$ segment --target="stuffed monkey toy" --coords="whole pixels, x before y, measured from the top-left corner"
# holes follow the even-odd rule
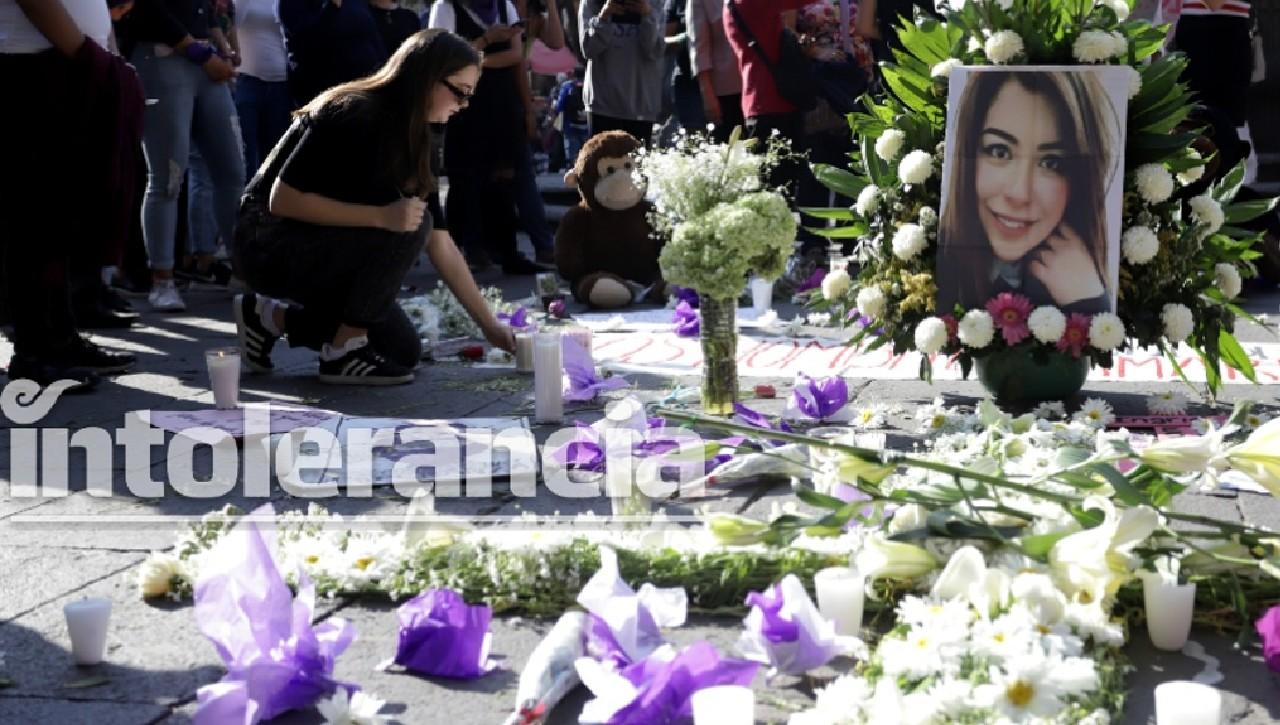
[[[652,238],[647,216],[652,206],[644,198],[644,190],[633,177],[633,153],[642,146],[633,136],[621,131],[609,131],[592,137],[584,144],[573,168],[565,176],[565,184],[578,187],[581,203],[566,213],[558,228],[555,241],[555,259],[559,274],[569,282],[576,300],[594,307],[610,309],[627,306],[634,300],[635,290],[649,289],[648,298],[657,301],[665,300],[665,286],[662,282],[658,260],[662,242]]]

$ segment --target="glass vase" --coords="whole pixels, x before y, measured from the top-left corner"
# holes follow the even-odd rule
[[[738,392],[736,364],[737,335],[736,322],[736,300],[732,298],[714,298],[700,294],[700,337],[703,362],[701,397],[704,412],[709,415],[725,416],[732,415]]]

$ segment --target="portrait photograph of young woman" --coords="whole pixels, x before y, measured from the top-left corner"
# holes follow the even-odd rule
[[[1053,305],[1068,313],[1092,314],[1115,311],[1119,269],[1122,203],[1124,131],[1127,97],[1125,76],[1105,67],[1005,69],[985,67],[955,69],[950,78],[947,131],[937,255],[938,312],[980,308],[1003,291],[1027,296],[1034,306]]]

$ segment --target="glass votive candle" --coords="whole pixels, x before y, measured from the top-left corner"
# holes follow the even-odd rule
[[[1144,601],[1148,633],[1154,646],[1164,651],[1179,651],[1187,642],[1193,618],[1196,588],[1195,583],[1178,584],[1172,581],[1167,582],[1155,576],[1145,576],[1143,580]]]
[[[834,623],[838,635],[857,636],[861,629],[864,605],[864,577],[853,567],[832,567],[818,571],[814,576],[815,587],[819,612]]]
[[[515,342],[515,358],[516,372],[521,373],[532,374],[534,371],[534,346],[532,333],[528,332],[518,332],[514,334]]]
[[[736,685],[723,685],[699,689],[690,696],[694,725],[751,725],[754,721],[754,693],[750,688]]]
[[[73,660],[77,665],[95,665],[101,662],[104,657],[111,609],[111,600],[103,598],[87,598],[67,603],[64,607],[64,614],[70,640]]]
[[[219,409],[232,409],[238,406],[239,395],[241,358],[239,350],[235,348],[217,348],[206,351],[206,362],[215,405]]]
[[[1222,702],[1221,693],[1211,686],[1191,681],[1173,681],[1160,684],[1155,689],[1156,725],[1220,725]]]

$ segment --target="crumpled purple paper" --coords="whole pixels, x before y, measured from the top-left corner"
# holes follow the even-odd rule
[[[687,302],[682,300],[677,305],[674,310],[673,322],[675,326],[674,331],[677,336],[684,337],[696,337],[700,335],[700,313]]]
[[[846,408],[849,398],[847,383],[842,377],[837,376],[815,379],[803,373],[798,373],[795,379],[792,395],[789,399],[785,416],[792,417],[802,417],[823,422],[846,421],[851,418],[852,412]]]
[[[692,288],[672,286],[672,295],[677,300],[677,304],[683,302],[693,309],[698,309],[700,305],[700,298],[698,292]]]
[[[751,592],[745,602],[751,609],[744,621],[746,629],[738,641],[738,649],[746,659],[770,664],[769,678],[781,673],[800,675],[825,664],[838,655],[856,652],[865,653],[865,648],[857,638],[838,635],[832,622],[821,615],[798,578],[791,573],[763,593]]]
[[[798,293],[820,288],[824,279],[828,272],[827,268],[818,267],[803,281],[797,287],[796,292]]]
[[[1255,627],[1262,640],[1264,658],[1268,668],[1274,672],[1280,672],[1280,606],[1273,606],[1256,622]]]
[[[520,330],[533,327],[533,321],[529,319],[529,312],[524,306],[517,306],[512,313],[498,313],[496,316],[499,321],[506,324],[513,329]]]
[[[611,725],[650,725],[654,723],[689,722],[692,717],[690,697],[699,690],[720,685],[750,686],[759,667],[755,662],[723,658],[711,644],[701,640],[678,652],[667,644],[643,660],[618,671],[611,671],[607,666],[589,658],[578,659],[577,665],[579,676],[596,697],[584,707],[580,719],[582,723],[607,723]]]
[[[606,442],[603,431],[595,426],[578,423],[572,440],[552,452],[552,459],[567,469],[595,472],[604,472],[607,466]],[[641,437],[632,446],[632,458],[636,459],[665,454],[680,449],[681,440],[673,435],[664,435],[666,421],[661,418],[645,418],[645,429],[636,431]],[[744,438],[732,437],[718,441],[724,448],[706,461],[706,470],[711,470],[732,458],[732,449],[742,444]]]
[[[741,403],[734,402],[734,421],[764,430],[792,433],[794,429],[784,421],[780,419],[776,427],[767,416]],[[769,443],[775,447],[785,445],[785,441],[777,440],[770,440]]]
[[[601,567],[583,587],[576,600],[590,614],[586,632],[586,651],[591,658],[610,663],[619,668],[638,662],[646,657],[665,642],[659,628],[679,626],[684,623],[687,612],[687,597],[683,588],[660,589],[647,582],[637,592],[621,579],[615,550],[602,545],[599,550]]]
[[[199,688],[195,722],[201,725],[254,724],[291,710],[306,708],[343,686],[349,693],[358,688],[332,679],[335,660],[356,637],[352,624],[335,617],[313,626],[315,587],[304,572],[299,572],[298,591],[295,599],[272,556],[272,533],[260,530],[252,518],[274,519],[274,509],[267,503],[215,545],[206,558],[194,591],[194,615],[198,628],[213,644],[228,671],[220,682]]]
[[[411,671],[426,675],[455,679],[475,679],[491,671],[495,665],[488,657],[491,640],[489,629],[492,613],[490,607],[483,605],[469,606],[458,593],[447,589],[428,589],[401,606],[397,612],[400,624],[398,645],[394,661]]]
[[[563,394],[563,400],[574,402],[593,400],[599,393],[627,387],[629,383],[625,378],[616,375],[608,378],[598,378],[590,352],[586,350],[578,339],[567,336],[562,336],[562,362],[564,370],[570,382]]]

